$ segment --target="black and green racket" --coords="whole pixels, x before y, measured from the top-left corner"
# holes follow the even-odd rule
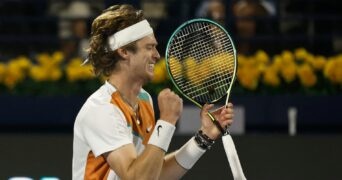
[[[213,21],[206,19],[194,19],[184,23],[176,29],[168,41],[165,58],[168,72],[171,80],[180,93],[195,104],[200,108],[206,103],[214,103],[218,101],[226,95],[226,104],[227,106],[230,93],[235,77],[237,69],[237,53],[231,38],[226,30],[220,25]],[[234,179],[246,179],[243,172],[235,147],[234,143],[227,129],[222,128],[216,119],[209,113],[210,118],[221,131],[223,135],[222,139],[232,172]]]

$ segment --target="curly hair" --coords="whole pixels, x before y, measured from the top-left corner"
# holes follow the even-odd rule
[[[102,75],[109,76],[112,71],[114,70],[116,65],[120,58],[120,56],[117,51],[113,51],[109,48],[108,41],[108,37],[121,30],[145,19],[143,14],[141,10],[137,10],[131,5],[124,4],[122,5],[116,5],[112,6],[105,10],[93,21],[91,29],[91,33],[90,46],[88,50],[89,55],[88,59],[94,68],[95,75]],[[123,47],[121,47],[136,53],[136,44],[137,43],[133,42]]]

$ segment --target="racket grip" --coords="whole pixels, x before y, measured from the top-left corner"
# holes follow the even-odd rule
[[[208,113],[208,114],[212,121],[220,131],[222,135],[223,136],[229,134],[228,128],[224,129],[220,124],[214,117],[211,113]]]
[[[224,135],[228,132],[223,128],[221,127],[220,123],[216,120],[213,121],[213,122],[220,131],[222,134],[223,135]]]
[[[246,178],[243,172],[242,166],[241,166],[239,158],[232,138],[229,134],[222,136],[222,141],[224,146],[225,152],[229,162],[230,166],[234,179],[235,180],[246,180]]]

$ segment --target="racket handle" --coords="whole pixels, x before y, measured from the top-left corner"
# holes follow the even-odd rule
[[[230,166],[234,179],[235,180],[246,180],[246,178],[243,172],[242,166],[241,166],[239,158],[232,138],[229,134],[225,134],[227,135],[222,136],[222,140],[226,155],[228,159]]]
[[[222,128],[220,124],[217,120],[213,120],[213,122],[220,131],[222,134],[223,135],[224,135],[228,132],[227,131],[223,129],[225,128]]]

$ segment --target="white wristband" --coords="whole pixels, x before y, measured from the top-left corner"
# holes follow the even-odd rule
[[[148,142],[148,144],[151,144],[156,146],[162,149],[166,152],[167,152],[168,148],[172,138],[174,132],[176,127],[174,125],[163,120],[158,120],[155,126],[152,134]]]
[[[200,158],[206,151],[207,150],[204,150],[198,146],[193,136],[192,138],[175,153],[175,158],[179,165],[186,169],[191,169],[192,167]]]

